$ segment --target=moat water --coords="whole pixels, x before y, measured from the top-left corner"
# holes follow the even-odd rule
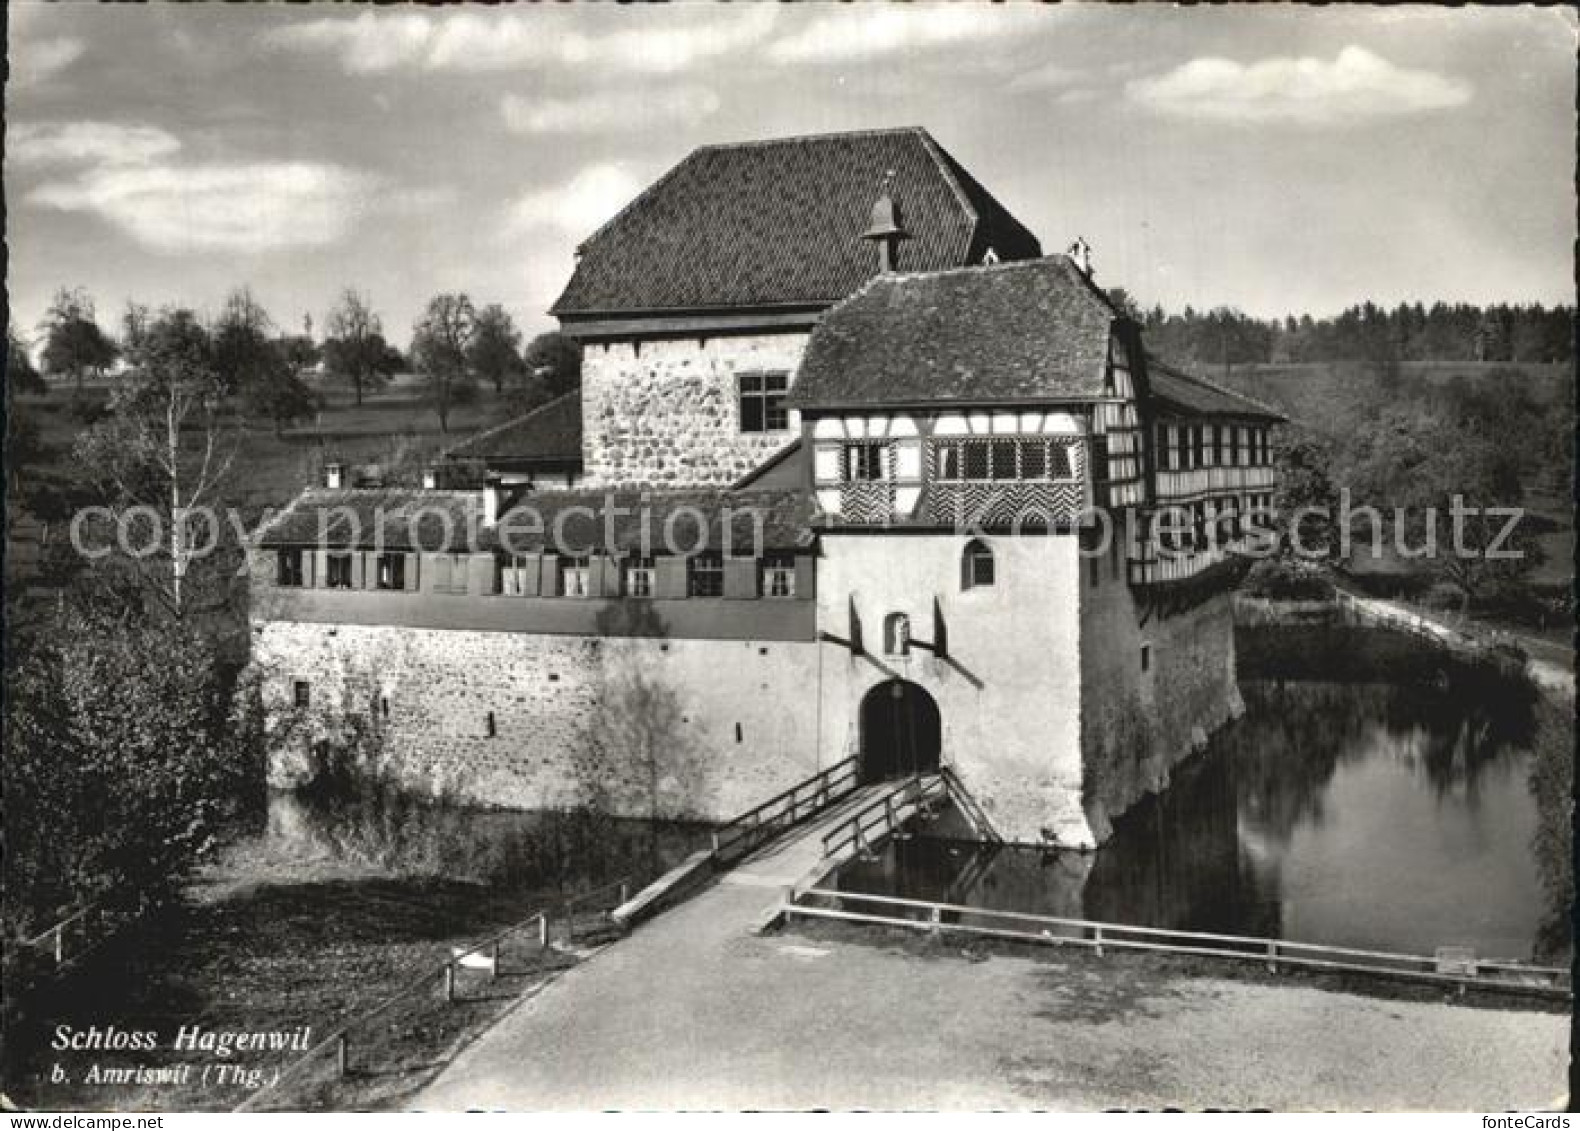
[[[1208,750],[1178,767],[1169,788],[1121,817],[1111,840],[1091,854],[974,845],[920,833],[843,869],[828,882],[846,890],[1149,926],[1280,937],[1294,940],[1429,954],[1440,945],[1469,945],[1484,957],[1552,958],[1555,916],[1540,882],[1533,846],[1538,814],[1530,783],[1531,754],[1517,716],[1482,690],[1446,685],[1423,668],[1401,682],[1379,682],[1378,671],[1399,672],[1401,656],[1386,653],[1360,682],[1327,682],[1308,671],[1284,681],[1241,678],[1247,714],[1215,736]],[[496,891],[577,890],[629,876],[635,884],[650,879],[706,841],[706,829],[697,825],[613,820],[586,813],[480,811],[418,803],[379,792],[276,795],[267,832],[253,842],[258,868],[239,860],[231,874],[324,869],[467,880]],[[1276,640],[1278,656],[1315,654]]]
[[[1248,713],[1216,737],[1208,751],[1179,767],[1168,790],[1144,802],[1117,821],[1113,838],[1095,853],[1053,852],[977,845],[917,835],[838,872],[830,885],[847,890],[1137,925],[1277,937],[1300,941],[1429,954],[1442,944],[1472,945],[1480,955],[1529,960],[1549,915],[1532,848],[1538,816],[1530,784],[1530,752],[1502,736],[1486,713],[1431,687],[1307,682],[1242,684]]]

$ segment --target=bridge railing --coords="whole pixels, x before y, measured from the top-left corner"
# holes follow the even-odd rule
[[[911,814],[903,812],[907,806],[919,806],[930,801],[941,800],[948,796],[948,785],[940,775],[918,775],[905,780],[896,788],[871,801],[822,837],[823,855],[825,860],[850,850],[859,851],[891,834]]]
[[[858,762],[854,756],[829,767],[737,816],[713,832],[712,847],[715,860],[724,863],[740,858],[788,827],[853,792],[858,784]]]
[[[1259,962],[1271,972],[1287,969],[1358,973],[1559,998],[1572,998],[1571,975],[1569,969],[1478,957],[1450,947],[1430,956],[1300,942],[1281,939],[1151,927],[1034,914],[813,887],[781,907],[786,918],[819,918],[898,927],[939,933],[950,932],[1040,945],[1085,947],[1101,956],[1106,948]]]

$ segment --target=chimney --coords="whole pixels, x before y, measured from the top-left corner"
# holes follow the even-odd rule
[[[1088,279],[1092,279],[1093,273],[1091,255],[1091,247],[1083,237],[1078,236],[1065,253],[1073,261],[1077,267]]]
[[[899,207],[891,192],[890,186],[894,175],[892,169],[885,177],[880,193],[872,208],[868,229],[859,238],[875,243],[878,250],[879,272],[885,274],[897,271],[897,251],[899,241],[910,237],[904,229]]]
[[[485,527],[492,527],[497,525],[503,491],[503,486],[499,478],[493,476],[485,477],[482,491],[483,513],[482,522]]]
[[[343,486],[345,466],[337,461],[324,464],[324,483],[326,488],[333,489],[338,489]]]

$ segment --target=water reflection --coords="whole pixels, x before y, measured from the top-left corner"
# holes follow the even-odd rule
[[[282,867],[321,873],[327,869],[350,875],[374,875],[404,879],[435,878],[473,882],[499,892],[576,891],[626,878],[640,884],[657,876],[708,841],[708,825],[611,818],[585,808],[528,811],[479,809],[431,802],[376,784],[349,788],[338,785],[333,789],[271,792],[266,829],[246,845],[228,871],[261,877]]]
[[[1091,856],[972,846],[920,837],[894,845],[878,859],[848,866],[835,881],[843,888],[990,907],[1184,929],[1277,936],[1314,942],[1430,953],[1439,945],[1466,944],[1489,956],[1529,958],[1545,914],[1531,846],[1537,817],[1528,784],[1530,754],[1514,742],[1525,734],[1521,713],[1487,698],[1470,707],[1429,687],[1368,684],[1250,682],[1242,686],[1248,715],[1219,736],[1208,753],[1179,768],[1171,788],[1125,815],[1107,846]]]

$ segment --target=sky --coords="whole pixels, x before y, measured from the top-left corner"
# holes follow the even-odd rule
[[[376,9],[321,5],[108,6],[11,2],[4,172],[12,322],[31,335],[57,287],[86,287],[110,329],[129,300],[214,314],[231,288],[247,284],[283,329],[320,328],[337,294],[349,284],[369,296],[398,345],[431,294],[455,290],[505,306],[528,334],[554,326],[546,311],[570,275],[578,242],[698,144],[887,126],[922,125],[1037,235],[1050,254],[1085,236],[1099,282],[1172,309],[1231,305],[1257,315],[1328,314],[1356,301],[1573,301],[1576,15],[1567,9],[1510,8],[893,4],[581,5]]]

